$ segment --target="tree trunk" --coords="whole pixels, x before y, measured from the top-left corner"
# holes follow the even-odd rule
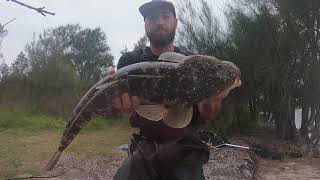
[[[300,131],[300,135],[305,138],[308,134],[307,132],[308,130],[308,125],[309,113],[310,109],[308,105],[304,104],[303,103],[302,112],[301,127],[299,133]]]
[[[257,112],[258,107],[257,106],[256,99],[254,96],[250,98],[249,101],[250,118],[251,123],[252,122],[255,122],[257,118],[258,113]]]
[[[295,116],[295,107],[292,102],[291,97],[289,97],[286,102],[282,102],[281,106],[282,106],[275,114],[275,118],[276,132],[277,136],[281,138],[282,139],[287,139],[285,140],[292,139],[295,137],[295,131],[296,131],[294,118]]]
[[[314,133],[315,139],[314,143],[317,144],[319,144],[320,140],[320,107],[319,105],[316,109],[315,122],[315,131]]]
[[[307,126],[309,127],[310,126],[314,126],[315,120],[316,110],[314,106],[311,106],[311,110],[309,111],[311,111],[310,116],[308,120],[308,122]]]

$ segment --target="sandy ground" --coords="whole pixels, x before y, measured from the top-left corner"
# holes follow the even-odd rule
[[[124,158],[112,159],[114,160],[106,159],[94,159],[90,160],[78,161],[73,157],[71,156],[67,156],[69,157],[63,159],[57,166],[53,171],[45,175],[55,175],[60,174],[67,171],[68,172],[64,174],[55,178],[50,178],[50,180],[105,180],[111,180],[115,173],[118,168],[121,165]]]
[[[258,144],[272,151],[271,156],[267,156],[263,158],[251,151],[228,148],[215,149],[211,149],[211,153],[209,161],[204,167],[204,174],[207,180],[236,180],[240,179],[277,180],[285,180],[289,179],[300,180],[316,180],[320,179],[320,160],[319,156],[310,156],[310,154],[301,158],[294,158],[289,155],[291,154],[295,156],[300,153],[299,149],[286,142],[273,142],[270,140],[254,139],[246,137],[242,138],[236,137],[229,142],[243,145],[252,144]],[[61,161],[57,165],[51,173],[44,173],[43,176],[51,176],[60,175],[57,177],[49,179],[51,180],[111,180],[119,166],[121,165],[124,158],[112,159],[88,159],[81,161],[74,156],[69,154],[62,157]],[[25,177],[29,175],[21,175]],[[46,165],[43,162],[43,167]]]
[[[204,166],[204,173],[207,180],[238,179],[253,179],[254,167],[254,163],[250,157],[249,153],[245,151],[230,149],[221,149],[217,150],[212,150],[209,162]],[[123,158],[111,160],[104,159],[86,160],[78,162],[75,158],[71,156],[66,156],[68,157],[63,157],[62,161],[58,163],[54,170],[43,176],[52,176],[60,174],[64,172],[69,171],[67,173],[62,175],[55,178],[49,178],[52,180],[75,180],[73,179],[82,180],[111,180],[116,172],[117,168],[122,164]]]
[[[271,160],[267,159],[257,158],[256,162],[258,168],[257,169],[256,179],[261,180],[267,179],[270,180],[319,180],[320,178],[320,158],[305,158],[289,159],[278,161],[280,160]]]
[[[121,165],[124,158],[112,159],[87,159],[82,161],[78,160],[75,156],[69,154],[63,156],[54,169],[50,172],[45,173],[41,176],[58,176],[53,178],[43,178],[49,180],[111,180],[114,175],[116,171]],[[222,149],[211,149],[210,159],[208,163],[204,165],[204,174],[207,180],[238,179],[254,179],[255,166],[253,161],[249,152],[244,150],[232,149],[224,148]],[[29,175],[25,174],[17,177],[26,177]],[[46,163],[42,163],[41,166],[44,167]]]

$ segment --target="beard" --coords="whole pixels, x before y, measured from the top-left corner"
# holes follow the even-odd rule
[[[165,33],[157,33],[157,31],[153,32],[146,32],[146,34],[149,39],[150,43],[156,47],[164,47],[168,45],[173,42],[173,41],[175,37],[175,29],[168,31]],[[158,31],[160,31],[159,29]]]

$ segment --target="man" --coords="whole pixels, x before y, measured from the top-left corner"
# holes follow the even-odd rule
[[[208,160],[209,154],[208,147],[198,139],[196,128],[198,125],[204,123],[204,119],[214,118],[220,112],[222,99],[228,95],[228,91],[216,97],[212,97],[194,106],[193,118],[190,124],[184,128],[177,129],[166,126],[162,121],[151,121],[144,119],[134,112],[130,118],[131,125],[140,129],[139,133],[132,136],[129,152],[129,156],[118,170],[114,178],[116,180],[181,180],[205,180],[202,167]],[[177,52],[186,55],[190,55],[190,53],[182,51],[177,47],[173,43],[177,26],[177,19],[174,5],[168,1],[154,0],[140,6],[139,11],[144,18],[145,26],[145,31],[150,43],[150,47],[129,52],[123,55],[119,60],[117,68],[119,69],[125,66],[136,63],[148,61],[157,61],[159,55],[165,52]],[[132,109],[140,104],[139,97],[133,96],[131,97],[126,93],[114,100],[114,106],[123,112],[132,112]]]

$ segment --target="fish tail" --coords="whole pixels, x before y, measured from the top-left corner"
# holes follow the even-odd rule
[[[62,151],[59,150],[55,152],[55,153],[47,165],[46,168],[47,171],[51,171],[55,166],[57,163],[59,159],[62,154]]]

